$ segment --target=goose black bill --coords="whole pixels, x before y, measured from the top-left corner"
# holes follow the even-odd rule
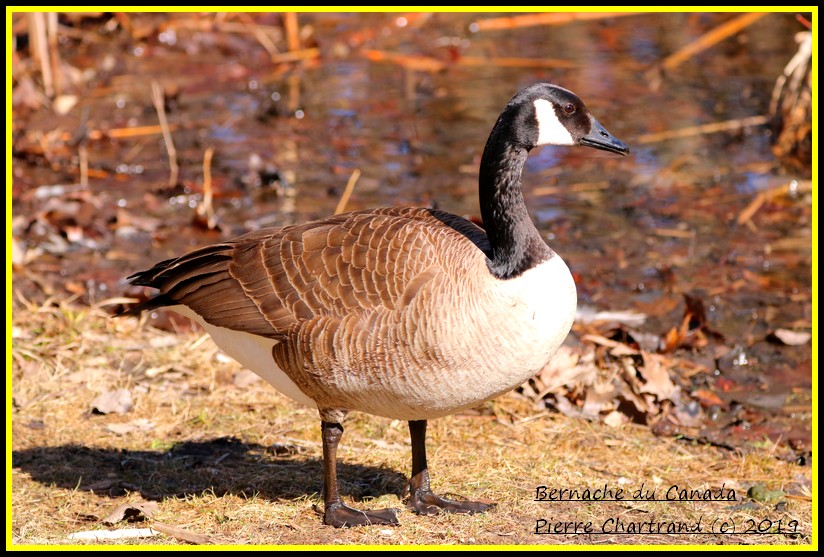
[[[629,154],[629,147],[622,141],[612,135],[595,119],[591,117],[591,131],[580,140],[580,144],[586,146],[615,153],[624,156]]]

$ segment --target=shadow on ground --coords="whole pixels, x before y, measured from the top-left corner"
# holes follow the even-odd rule
[[[319,458],[302,456],[300,447],[292,445],[276,445],[268,447],[253,443],[245,443],[233,437],[224,437],[204,441],[179,443],[167,450],[148,451],[86,447],[78,445],[35,448],[12,451],[12,466],[30,475],[37,482],[71,490],[80,489],[115,498],[124,496],[129,492],[138,492],[147,500],[160,500],[211,491],[218,496],[229,494],[245,497],[256,496],[271,500],[291,499],[320,494],[322,489],[322,463]],[[390,468],[339,463],[338,471],[342,494],[358,501],[392,493],[402,498],[406,487],[406,476]]]

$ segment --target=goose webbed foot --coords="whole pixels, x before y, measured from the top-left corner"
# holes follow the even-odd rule
[[[410,497],[406,507],[411,511],[421,515],[435,515],[443,512],[465,514],[474,514],[484,512],[494,507],[496,503],[489,503],[467,500],[455,500],[439,496],[431,491],[428,469],[426,458],[425,443],[427,424],[426,420],[409,421],[412,450],[412,474],[409,484]]]
[[[341,500],[338,486],[336,461],[337,448],[343,432],[343,427],[337,422],[322,421],[323,462],[324,478],[324,512],[323,523],[337,528],[364,525],[399,525],[395,510],[390,508],[365,511],[361,511],[345,505]]]
[[[367,525],[400,525],[396,515],[396,509],[391,508],[363,511],[355,509],[341,503],[335,503],[326,507],[323,520],[324,524],[330,525],[337,528]]]
[[[495,507],[496,503],[486,503],[478,501],[464,500],[455,500],[439,496],[428,489],[415,489],[410,486],[411,495],[406,507],[411,511],[421,515],[436,515],[442,512],[462,514],[471,514],[482,513]]]

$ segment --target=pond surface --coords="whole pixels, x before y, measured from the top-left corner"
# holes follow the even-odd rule
[[[25,273],[15,273],[15,290],[35,298],[49,291],[91,303],[129,292],[123,277],[164,258],[259,227],[293,224],[333,213],[353,172],[360,173],[345,210],[404,204],[432,206],[466,216],[478,216],[477,167],[486,138],[501,109],[517,90],[532,83],[548,80],[578,93],[602,125],[631,146],[631,157],[620,158],[586,149],[546,148],[532,152],[522,181],[528,206],[541,233],[572,269],[578,285],[580,306],[596,310],[635,311],[648,316],[640,331],[659,336],[682,321],[685,293],[700,299],[724,352],[696,351],[692,356],[710,369],[705,381],[716,391],[719,374],[732,384],[736,403],[756,395],[776,395],[768,411],[792,422],[791,435],[804,451],[809,445],[811,350],[809,342],[791,346],[765,340],[777,330],[808,331],[812,324],[811,198],[803,178],[784,171],[771,152],[769,128],[745,122],[768,113],[774,83],[798,48],[793,36],[802,29],[793,13],[770,13],[732,36],[661,72],[666,58],[739,14],[701,13],[644,14],[488,31],[479,23],[498,14],[315,14],[299,14],[302,62],[274,63],[259,34],[283,47],[279,14],[139,14],[62,19],[59,52],[65,75],[64,94],[77,102],[62,115],[15,90],[13,212],[13,236],[25,259]],[[160,132],[124,136],[123,130],[159,124],[151,96],[153,80],[165,89],[165,108],[181,171],[170,187],[168,150]],[[212,147],[210,171],[217,230],[206,230],[195,215],[204,198],[204,155]],[[21,33],[16,80],[39,80],[29,61],[25,35]],[[741,216],[759,194],[784,187],[787,193],[770,195],[749,219]],[[710,133],[699,126],[726,121],[746,121],[730,131]],[[666,137],[673,130],[693,130],[682,137]],[[81,183],[87,156],[88,186]]]

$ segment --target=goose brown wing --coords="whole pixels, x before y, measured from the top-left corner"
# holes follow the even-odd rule
[[[324,315],[340,316],[383,309],[393,310],[406,305],[431,278],[441,272],[453,272],[449,265],[466,259],[466,252],[488,251],[486,234],[472,223],[453,215],[421,208],[389,208],[345,214],[295,226],[255,231],[231,241],[199,249],[176,259],[167,260],[129,278],[133,283],[158,288],[162,294],[129,312],[166,305],[185,304],[211,324],[267,337],[282,339],[300,322]]]

